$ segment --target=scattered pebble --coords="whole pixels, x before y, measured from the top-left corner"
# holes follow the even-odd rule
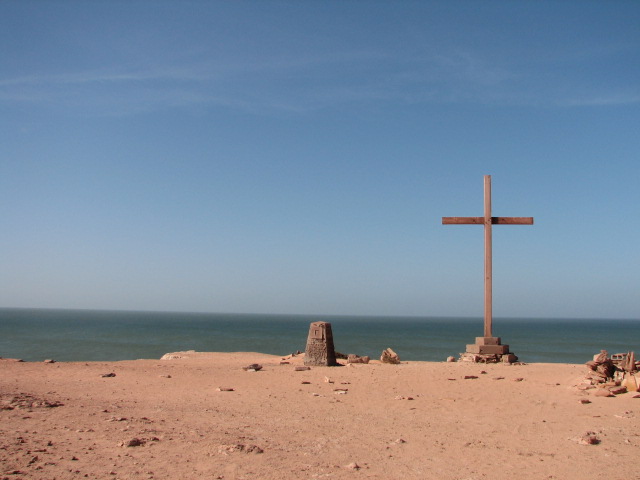
[[[125,443],[126,448],[127,447],[135,447],[144,445],[146,442],[143,440],[138,438],[134,438]]]
[[[302,381],[301,384],[304,384],[307,385],[312,383],[309,381]]]
[[[465,374],[464,379],[476,379],[479,377],[472,375],[466,375]]]
[[[106,378],[111,377],[115,377],[116,375],[116,374],[112,372],[113,373],[110,373],[102,374],[101,377]]]
[[[584,404],[588,404],[593,403],[590,400],[586,399],[581,399],[579,402],[579,403]]]
[[[580,444],[583,445],[596,445],[600,443],[601,441],[597,436],[595,432],[589,431],[583,435],[575,440]]]
[[[249,365],[241,368],[246,371],[253,371],[253,372],[261,370],[263,367],[262,365],[258,364],[251,364]]]
[[[515,378],[514,381],[516,382],[520,382],[524,380],[524,378],[520,377],[519,378]]]
[[[55,363],[55,360],[51,359],[45,359],[43,363],[51,364]]]
[[[625,411],[624,413],[617,415],[619,414],[614,415],[615,417],[620,418],[634,418],[635,416],[633,412],[631,411]]]
[[[351,464],[346,465],[346,467],[345,468],[353,470],[358,470],[361,468],[357,463],[353,462],[349,463]]]
[[[221,392],[233,392],[234,390],[234,388],[224,387],[218,387],[218,389],[217,390]]]
[[[334,381],[328,377],[326,375],[324,378],[324,382],[327,383],[334,383]]]

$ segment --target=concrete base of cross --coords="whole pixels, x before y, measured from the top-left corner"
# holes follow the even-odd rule
[[[461,360],[486,363],[500,362],[511,363],[517,361],[517,357],[509,351],[509,345],[501,345],[501,337],[476,337],[476,342],[466,346],[466,352],[461,355]]]
[[[500,337],[476,337],[476,343],[474,344],[467,345],[466,350],[467,353],[482,354],[496,354],[501,355],[509,353],[509,345],[502,345]]]

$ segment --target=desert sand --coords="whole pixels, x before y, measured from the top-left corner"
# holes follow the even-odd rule
[[[606,398],[579,388],[586,372],[585,365],[549,364],[518,365],[458,363],[405,362],[399,365],[373,363],[295,371],[302,359],[251,353],[208,353],[180,352],[161,360],[73,363],[35,363],[0,360],[0,478],[5,479],[365,479],[628,479],[640,476],[640,428],[634,412],[640,408],[640,399],[633,392]],[[245,371],[242,367],[255,363],[263,365],[261,371]],[[582,440],[588,431],[592,442]]]

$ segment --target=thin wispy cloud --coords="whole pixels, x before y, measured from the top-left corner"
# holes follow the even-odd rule
[[[91,113],[124,115],[167,108],[198,106],[220,107],[265,113],[269,111],[302,112],[370,102],[427,103],[466,103],[504,105],[542,105],[571,107],[585,105],[620,105],[638,103],[639,92],[600,91],[594,90],[584,95],[566,96],[568,80],[557,77],[550,81],[544,72],[518,71],[485,60],[479,55],[464,51],[408,56],[395,55],[391,52],[355,52],[309,56],[276,56],[268,58],[238,60],[225,63],[208,60],[194,61],[188,64],[139,68],[114,67],[82,71],[28,75],[0,79],[0,102],[27,103],[33,106],[97,109]],[[582,91],[590,91],[585,84]]]

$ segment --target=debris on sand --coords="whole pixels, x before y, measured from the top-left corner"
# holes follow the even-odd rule
[[[251,371],[253,372],[261,370],[263,367],[262,365],[255,363],[241,368],[246,371]]]
[[[609,357],[606,350],[602,350],[599,354],[594,355],[593,360],[586,362],[588,370],[585,380],[589,385],[601,387],[614,395],[624,394],[628,391],[633,392],[640,391],[640,382],[635,373],[637,369],[633,351],[626,354],[615,354]],[[600,396],[610,396],[596,390],[595,395]]]
[[[36,397],[28,394],[19,393],[21,394],[0,394],[0,410],[28,409],[35,408],[53,408],[65,405],[58,401],[54,401]]]
[[[358,363],[359,364],[368,364],[370,360],[370,356],[361,356],[354,354],[349,354],[347,357],[347,363],[350,364]]]
[[[219,454],[227,455],[235,453],[258,454],[264,453],[264,450],[256,445],[250,445],[238,444],[226,445],[224,444],[219,446],[218,451]]]
[[[582,445],[597,445],[601,443],[601,441],[594,431],[587,431],[586,433],[579,437],[572,439]]]
[[[392,350],[391,348],[388,348],[383,351],[381,355],[380,360],[382,363],[393,364],[400,364],[400,359],[397,353]]]

